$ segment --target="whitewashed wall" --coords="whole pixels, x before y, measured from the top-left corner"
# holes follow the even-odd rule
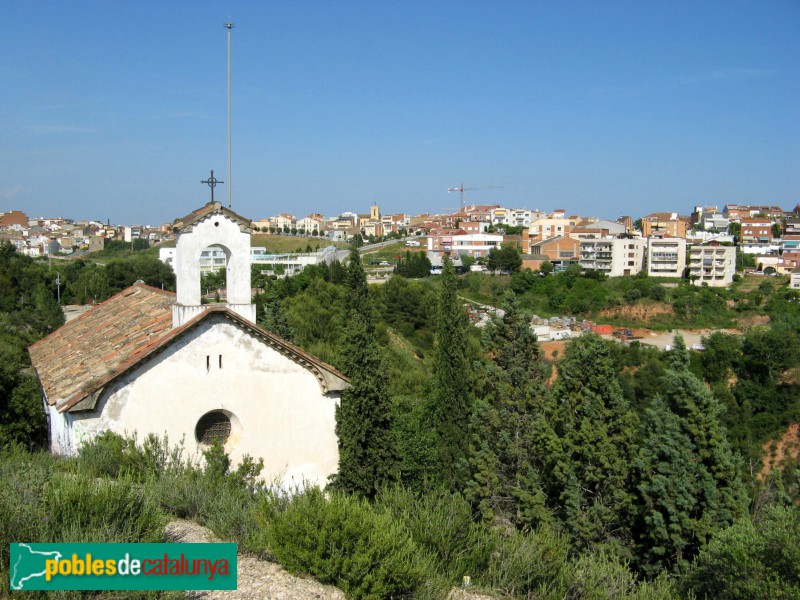
[[[284,484],[305,480],[322,485],[338,467],[338,450],[335,429],[335,412],[340,394],[324,395],[313,373],[270,347],[235,323],[216,315],[208,318],[163,352],[135,369],[106,390],[94,411],[72,413],[73,422],[71,429],[66,422],[71,415],[51,415],[54,435],[69,436],[71,442],[61,445],[65,453],[73,452],[78,439],[89,439],[103,430],[111,430],[121,434],[136,433],[140,442],[149,433],[168,437],[172,444],[184,439],[184,447],[191,456],[199,457],[201,449],[195,438],[195,427],[201,416],[210,411],[222,409],[233,414],[233,432],[225,447],[236,465],[245,454],[264,459],[265,467],[262,476],[269,481],[281,479]]]

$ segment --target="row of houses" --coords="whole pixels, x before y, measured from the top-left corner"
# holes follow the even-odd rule
[[[369,214],[361,214],[353,212],[345,212],[335,217],[325,217],[318,213],[312,213],[303,218],[299,219],[288,213],[284,213],[265,219],[253,221],[253,227],[264,233],[293,233],[323,235],[333,238],[348,238],[358,234],[366,236],[380,237],[393,233],[398,233],[411,227],[411,215],[402,214],[382,215],[378,204],[372,204]]]
[[[30,218],[21,211],[14,210],[0,213],[0,241],[11,243],[19,253],[34,257],[72,253],[80,249],[92,251],[102,250],[108,240],[120,240],[128,242],[141,238],[147,239],[151,243],[157,243],[171,237],[168,226],[152,227],[139,225],[131,226],[119,226],[88,220],[75,220],[63,217],[51,218]]]
[[[487,256],[492,249],[509,242],[529,250],[523,253],[523,266],[537,270],[546,262],[552,263],[557,271],[564,270],[571,264],[579,264],[582,269],[598,271],[611,277],[631,276],[645,270],[649,276],[679,278],[686,276],[697,284],[720,287],[730,285],[736,270],[736,247],[729,243],[725,244],[716,241],[688,246],[685,238],[635,237],[627,235],[586,238],[563,236],[531,241],[529,235],[511,236],[481,232],[472,234],[462,229],[452,230],[433,230],[427,239],[428,256],[434,264],[440,263],[445,255],[455,260],[463,256],[479,259]]]

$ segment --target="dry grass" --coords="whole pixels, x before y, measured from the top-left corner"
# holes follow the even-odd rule
[[[285,253],[294,252],[301,248],[304,251],[309,244],[314,251],[318,245],[320,249],[333,245],[339,248],[349,248],[349,244],[344,242],[332,242],[326,239],[311,237],[296,237],[280,235],[271,235],[253,234],[251,237],[251,247],[265,247],[269,251],[275,253]]]

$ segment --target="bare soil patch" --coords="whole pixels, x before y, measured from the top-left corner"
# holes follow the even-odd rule
[[[673,308],[670,304],[664,303],[624,305],[601,310],[598,315],[602,317],[622,318],[628,320],[633,320],[647,322],[659,315],[670,315],[674,314]]]
[[[763,447],[764,453],[764,464],[758,476],[762,480],[770,474],[774,469],[779,468],[782,462],[788,457],[796,460],[800,454],[800,423],[794,423],[788,427],[786,431],[779,439],[766,442]]]

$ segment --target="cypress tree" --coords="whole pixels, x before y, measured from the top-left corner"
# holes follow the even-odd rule
[[[445,256],[438,305],[435,362],[435,377],[431,410],[432,427],[437,441],[437,452],[439,459],[439,479],[448,489],[461,491],[466,481],[469,450],[469,427],[473,404],[471,371],[469,367],[468,333],[469,321],[465,310],[457,295],[458,279],[451,261]]]
[[[334,486],[345,491],[373,498],[382,487],[399,480],[397,446],[393,431],[393,410],[385,379],[386,367],[381,350],[377,343],[373,313],[364,271],[358,250],[354,247],[350,255],[346,278],[348,293],[347,301],[348,321],[341,343],[340,364],[343,371],[350,379],[351,387],[342,394],[341,403],[336,412],[336,430],[339,448],[339,470],[333,481]]]
[[[536,459],[542,437],[547,435],[547,425],[542,413],[545,390],[540,349],[526,314],[518,309],[515,294],[509,290],[503,304],[504,316],[490,322],[484,332],[484,348],[492,360],[479,368],[479,394],[472,423],[472,445],[470,453],[471,479],[467,486],[467,495],[486,521],[507,520],[520,528],[551,520],[540,481],[541,466]]]
[[[553,388],[547,415],[559,442],[552,447],[551,496],[561,499],[553,506],[578,549],[589,548],[609,542],[615,544],[627,534],[624,526],[631,513],[632,503],[629,482],[636,422],[636,418],[624,397],[615,373],[614,363],[607,343],[595,334],[579,337],[568,345],[564,358],[558,366],[559,376]]]

